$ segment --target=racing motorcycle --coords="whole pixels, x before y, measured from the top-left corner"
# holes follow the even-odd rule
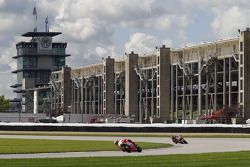
[[[171,136],[172,141],[176,144],[179,144],[177,143],[182,144],[188,144],[188,143],[183,137],[179,136]]]
[[[142,152],[142,148],[140,146],[136,145],[132,145],[130,146],[126,144],[122,144],[124,145],[121,145],[121,150],[124,152],[129,152],[127,153],[136,152]]]

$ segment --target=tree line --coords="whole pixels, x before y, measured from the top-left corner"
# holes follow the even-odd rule
[[[4,94],[3,96],[2,94],[0,97],[0,112],[4,112],[8,110],[10,107],[10,100],[5,98]]]

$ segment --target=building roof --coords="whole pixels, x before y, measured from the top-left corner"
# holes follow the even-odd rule
[[[27,37],[37,37],[42,36],[53,37],[58,35],[62,33],[60,32],[27,32],[23,34],[22,35],[22,36]]]
[[[22,89],[17,89],[19,90],[15,90],[12,92],[19,93],[25,93],[26,91]]]
[[[22,84],[13,84],[15,85],[11,85],[10,87],[15,88],[22,86]]]
[[[23,68],[25,69],[20,69],[12,71],[10,72],[15,73],[16,73],[24,71],[51,71],[51,69],[47,69],[37,68]]]
[[[35,53],[33,54],[25,54],[13,56],[12,58],[15,59],[19,57],[26,57],[24,56],[29,57],[27,56],[32,57],[44,56],[59,57],[68,57],[72,55],[68,54],[46,54],[42,53],[44,54],[40,53],[42,54],[38,53],[40,54]]]
[[[174,51],[182,51],[184,49],[189,49],[203,47],[211,45],[221,44],[222,43],[229,42],[238,41],[239,39],[239,37],[235,37],[235,38],[222,39],[210,42],[202,42],[198,44],[194,44],[180,48],[175,48],[171,50]]]

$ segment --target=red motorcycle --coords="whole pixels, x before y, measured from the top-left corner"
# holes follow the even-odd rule
[[[136,145],[132,145],[122,144],[120,147],[123,152],[129,152],[127,153],[136,152],[142,152],[142,148],[140,146]]]

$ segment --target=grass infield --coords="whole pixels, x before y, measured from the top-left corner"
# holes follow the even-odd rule
[[[109,167],[118,167],[116,166],[123,167],[133,166],[140,167],[195,167],[211,167],[209,166],[218,167],[233,167],[231,166],[250,167],[250,161],[249,157],[250,155],[250,151],[246,152],[238,152],[216,153],[197,154],[175,155],[154,156],[134,157],[106,157],[76,158],[38,159],[22,159],[0,160],[0,166],[3,167],[48,167]]]
[[[117,148],[113,143],[112,141],[90,141],[68,140],[55,140],[33,139],[0,139],[0,154],[26,153],[39,153],[60,152],[76,152],[97,151],[113,151],[117,150]],[[155,143],[141,142],[137,142],[137,144],[141,146],[144,149],[170,147],[171,145],[172,144]]]

